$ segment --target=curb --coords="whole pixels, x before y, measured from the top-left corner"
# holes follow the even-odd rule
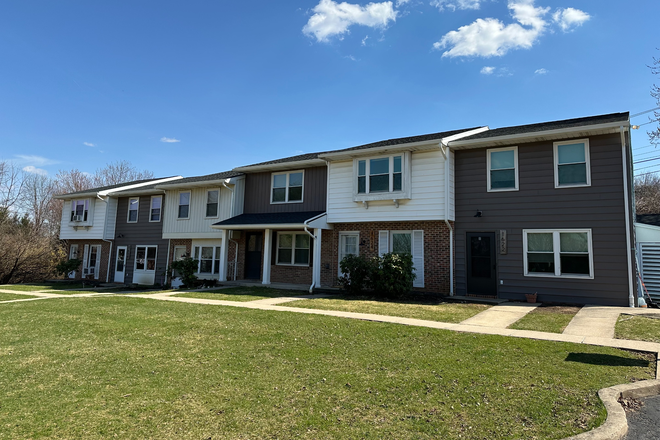
[[[630,384],[624,384],[602,389],[597,393],[605,406],[607,411],[607,418],[604,424],[599,427],[584,433],[564,439],[565,440],[603,440],[608,439],[619,440],[628,432],[628,426],[625,411],[618,401],[619,397],[628,398],[642,398],[660,394],[660,379],[642,381]]]

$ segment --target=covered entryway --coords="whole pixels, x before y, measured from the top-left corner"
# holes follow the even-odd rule
[[[496,258],[496,252],[495,233],[491,232],[478,233],[470,232],[467,235],[467,295],[489,296],[496,297],[497,293]]]
[[[251,280],[259,280],[261,276],[262,248],[263,246],[263,233],[251,231],[246,233],[246,244],[245,267],[245,278]]]

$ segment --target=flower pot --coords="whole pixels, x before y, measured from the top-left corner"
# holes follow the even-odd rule
[[[533,294],[525,294],[526,299],[528,303],[536,303],[537,301],[537,294],[535,293]]]

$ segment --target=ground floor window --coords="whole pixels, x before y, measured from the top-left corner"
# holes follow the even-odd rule
[[[415,287],[424,287],[424,231],[420,230],[412,231],[379,231],[379,254],[381,255],[389,252],[398,253],[406,253],[412,255],[416,278],[412,285]]]
[[[523,230],[524,260],[524,275],[529,276],[566,277],[593,278],[593,254],[591,229],[578,229],[576,230]]]
[[[157,246],[136,246],[135,267],[135,271],[155,271],[156,266]]]
[[[215,274],[219,273],[220,263],[220,246],[194,246],[193,259],[198,260],[198,269],[197,273],[202,274]]]
[[[279,232],[277,239],[277,256],[276,265],[290,265],[309,266],[310,256],[310,236],[306,233],[297,233]]]

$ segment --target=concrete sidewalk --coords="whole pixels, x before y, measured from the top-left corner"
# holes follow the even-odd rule
[[[613,338],[614,336],[616,322],[621,311],[619,307],[612,307],[592,306],[586,305],[575,315],[562,334],[569,335],[576,335],[594,337]]]
[[[508,303],[492,307],[460,323],[464,325],[470,325],[504,329],[517,321],[541,305],[537,303],[532,304],[528,303]]]

